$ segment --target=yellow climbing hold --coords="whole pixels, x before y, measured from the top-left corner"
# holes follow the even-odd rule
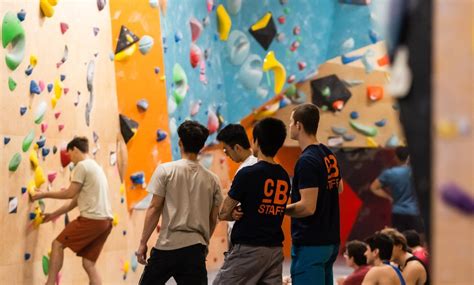
[[[113,226],[117,226],[118,224],[118,216],[119,215],[115,214],[113,216],[113,221],[112,222]]]
[[[30,196],[34,196],[35,194],[35,182],[33,179],[29,181],[27,185],[27,192],[28,192]]]
[[[35,227],[35,228],[39,227],[40,224],[42,224],[44,219],[43,214],[40,207],[38,206],[36,206],[34,211],[35,217],[33,220],[33,224]]]
[[[279,108],[280,104],[280,102],[278,99],[275,103],[265,106],[262,110],[256,113],[254,117],[256,121],[257,120],[260,120],[267,117],[271,116],[277,112]]]
[[[54,6],[56,6],[58,2],[58,0],[40,0],[40,8],[43,13],[46,17],[52,17],[54,14]]]
[[[283,65],[277,60],[273,51],[269,51],[271,52],[268,52],[265,58],[264,58],[262,70],[266,72],[270,71],[271,69],[274,73],[274,91],[276,95],[280,93],[284,85],[286,78],[286,71]]]
[[[368,147],[372,147],[375,148],[379,146],[376,141],[372,138],[370,137],[366,137],[366,142]]]
[[[253,25],[251,26],[251,30],[254,31],[262,29],[266,27],[272,16],[273,15],[269,12],[268,12],[257,22]]]
[[[36,188],[40,188],[43,183],[45,183],[46,179],[43,169],[39,166],[37,167],[36,168],[34,174],[34,180],[35,186]]]
[[[231,19],[225,8],[221,3],[217,8],[216,12],[217,18],[217,26],[220,39],[220,40],[225,41],[227,40],[231,29],[232,23]]]
[[[34,170],[35,169],[39,166],[37,165],[39,165],[37,153],[35,150],[31,150],[30,153],[29,159],[30,159],[31,164]]]
[[[34,67],[37,65],[38,60],[36,56],[35,55],[31,55],[30,58],[30,64],[33,68]]]
[[[122,183],[120,186],[120,190],[119,191],[121,195],[124,195],[125,193],[125,185]]]
[[[115,60],[118,61],[125,61],[135,53],[137,49],[137,43],[134,44],[116,54],[115,55]]]

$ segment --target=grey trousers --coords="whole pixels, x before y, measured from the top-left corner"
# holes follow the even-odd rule
[[[232,247],[230,252],[226,253],[223,266],[219,271],[212,285],[229,284],[240,284],[244,285],[261,284],[278,285],[282,284],[282,264],[284,259],[282,249],[282,247],[275,247],[253,246],[237,244]]]

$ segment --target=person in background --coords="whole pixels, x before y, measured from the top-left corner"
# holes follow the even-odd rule
[[[89,150],[89,145],[87,137],[76,137],[68,143],[66,150],[74,166],[71,176],[71,183],[69,187],[62,191],[40,192],[31,196],[32,201],[45,198],[58,199],[70,199],[71,202],[51,213],[45,213],[43,222],[49,222],[77,207],[79,208],[80,216],[75,220],[67,224],[65,228],[53,242],[47,282],[46,285],[52,285],[56,283],[57,275],[63,264],[64,248],[68,247],[79,256],[82,257],[82,265],[88,276],[90,285],[102,285],[100,276],[95,264],[112,229],[112,221],[113,217],[108,194],[109,188],[106,176],[101,166],[93,159],[88,156]]]
[[[400,231],[403,231],[413,229],[419,232],[423,232],[423,226],[419,211],[417,199],[415,195],[415,190],[412,178],[412,171],[409,162],[409,155],[407,147],[397,147],[395,150],[397,165],[391,168],[385,170],[380,174],[378,178],[374,180],[370,186],[370,191],[379,197],[387,199],[392,203],[392,226]],[[385,191],[384,188],[389,190],[390,194]]]
[[[390,236],[394,243],[391,261],[397,264],[402,273],[407,285],[429,285],[429,276],[428,271],[426,267],[420,259],[408,252],[408,246],[405,237],[399,232],[395,229],[391,228],[385,228],[380,232],[389,236]]]
[[[223,150],[226,155],[233,161],[240,164],[236,172],[236,175],[242,168],[253,165],[257,162],[257,158],[253,155],[248,137],[243,126],[239,124],[228,124],[219,132],[217,136],[217,140],[223,144]],[[231,239],[231,234],[235,221],[228,221],[228,234],[229,252],[232,246]]]
[[[421,245],[421,239],[419,234],[414,230],[408,230],[403,232],[403,234],[405,237],[412,254],[420,259],[426,266],[429,270],[429,254],[427,249]]]
[[[338,285],[361,285],[364,278],[370,268],[367,264],[367,259],[365,255],[367,248],[367,244],[366,243],[356,240],[346,243],[346,249],[344,253],[344,257],[346,262],[346,265],[354,269],[353,273],[346,277],[338,278]]]
[[[319,110],[314,104],[302,104],[294,109],[290,117],[290,137],[298,142],[302,152],[295,166],[291,197],[291,203],[287,206],[285,214],[291,217],[292,250],[291,275],[292,284],[318,284],[325,285],[334,283],[333,266],[338,254],[340,238],[339,195],[342,191],[343,185],[337,158],[329,148],[318,141],[317,136],[319,121]]]
[[[194,121],[185,121],[178,128],[179,143],[182,159],[176,161],[160,164],[154,172],[146,190],[154,195],[146,212],[142,235],[136,255],[139,263],[146,265],[143,273],[139,282],[140,285],[157,284],[164,284],[172,277],[180,284],[207,284],[207,273],[205,261],[208,250],[209,241],[216,227],[219,208],[223,199],[218,177],[199,163],[198,154],[203,147],[209,135],[208,129]],[[149,258],[146,262],[147,250],[147,242],[157,225],[162,214],[161,229],[155,247],[151,250]]]
[[[239,217],[232,230],[231,236],[233,247],[225,256],[224,264],[219,271],[213,284],[217,285],[238,284],[244,285],[251,284],[282,284],[282,267],[283,259],[282,243],[285,238],[281,227],[287,202],[289,198],[290,188],[290,179],[284,168],[274,161],[274,157],[285,141],[286,135],[286,127],[282,121],[272,118],[267,118],[257,122],[253,130],[253,141],[252,150],[259,160],[256,164],[244,168],[237,173],[219,214],[220,220],[234,220],[234,210],[238,203],[241,203],[243,215]]]
[[[401,272],[396,266],[390,264],[393,248],[393,240],[388,235],[381,233],[376,233],[365,240],[367,247],[365,254],[368,264],[372,266],[365,276],[362,285],[406,285],[405,281]]]

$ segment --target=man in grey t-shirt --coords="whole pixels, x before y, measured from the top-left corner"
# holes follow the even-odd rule
[[[207,274],[205,263],[209,241],[217,222],[217,216],[220,205],[223,201],[218,177],[199,164],[197,157],[208,136],[209,132],[205,127],[194,121],[186,121],[178,127],[179,143],[182,159],[177,161],[162,164],[157,167],[146,190],[154,195],[147,211],[141,241],[136,254],[139,262],[146,265],[140,280],[140,285],[153,284],[164,284],[172,277],[180,284],[207,284]],[[147,248],[147,243],[159,220],[163,215],[160,233],[155,246],[151,251],[150,258],[146,262]]]

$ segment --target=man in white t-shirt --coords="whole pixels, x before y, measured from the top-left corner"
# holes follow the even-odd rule
[[[146,190],[154,195],[147,210],[140,244],[136,253],[139,263],[146,265],[140,280],[139,285],[158,284],[164,284],[172,277],[180,284],[207,284],[207,273],[205,263],[209,241],[217,223],[217,215],[223,199],[218,177],[199,163],[197,157],[210,132],[203,126],[196,121],[186,121],[178,127],[179,144],[182,159],[167,163],[160,164],[154,172]],[[146,261],[147,249],[147,243],[157,224],[162,214],[161,228],[157,242],[150,252],[150,257]]]
[[[226,155],[232,160],[237,163],[241,163],[239,167],[236,172],[236,175],[242,168],[253,165],[257,163],[257,159],[252,153],[249,140],[247,135],[243,126],[239,124],[229,124],[220,131],[217,136],[217,140],[223,144],[223,150]],[[228,235],[229,251],[232,246],[230,237],[235,221],[229,221],[228,224]]]
[[[48,276],[47,285],[55,284],[57,275],[63,265],[64,248],[68,247],[82,258],[83,267],[88,275],[90,284],[97,285],[102,283],[95,265],[105,242],[112,229],[112,213],[108,195],[109,188],[106,176],[103,170],[96,161],[88,157],[89,146],[87,137],[76,137],[67,144],[68,155],[75,166],[71,175],[71,183],[69,187],[62,191],[38,192],[31,196],[32,201],[45,198],[58,199],[71,199],[71,202],[51,213],[44,213],[43,222],[49,222],[77,207],[79,208],[80,216],[75,220],[67,224],[65,228],[53,242]]]

